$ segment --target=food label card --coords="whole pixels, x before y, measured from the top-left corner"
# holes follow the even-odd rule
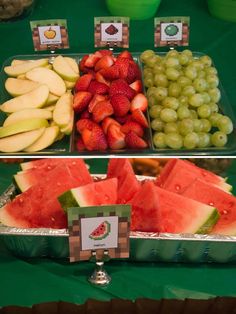
[[[117,47],[128,48],[129,46],[129,18],[127,17],[95,17],[94,20],[94,37],[95,47]]]
[[[189,36],[190,18],[188,17],[159,17],[154,19],[154,45],[155,47],[166,46],[188,46],[189,44]]]
[[[69,238],[70,260],[72,262],[83,260],[89,260],[95,250],[97,259],[102,259],[105,250],[107,250],[110,258],[129,258],[129,241],[130,215],[131,207],[128,205],[108,205],[106,206],[78,207],[69,208],[68,211]]]
[[[67,21],[63,19],[59,19],[61,20],[47,20],[31,21],[30,23],[32,34],[34,47],[35,51],[46,50],[64,49],[69,48],[69,43],[67,25]]]

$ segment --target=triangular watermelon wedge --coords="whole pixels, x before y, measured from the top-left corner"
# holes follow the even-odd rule
[[[94,230],[90,233],[89,238],[95,240],[101,240],[106,238],[109,234],[111,230],[111,226],[109,222],[108,221],[104,221]]]

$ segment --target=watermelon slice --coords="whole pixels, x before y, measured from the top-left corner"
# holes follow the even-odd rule
[[[136,195],[132,201],[132,208],[133,212],[132,221],[132,229],[134,230],[150,232],[185,233],[200,233],[204,234],[210,231],[218,219],[219,215],[217,211],[214,207],[207,205],[168,191],[156,186],[153,182],[149,181],[145,182],[140,192],[136,194]]]
[[[0,209],[0,220],[4,225],[22,228],[36,228],[40,227],[51,228],[67,228],[67,218],[57,198],[61,194],[70,189],[76,187],[90,183],[92,179],[88,176],[83,177],[83,171],[75,165],[72,166],[68,164],[60,164],[49,172],[47,174],[44,178],[27,190],[19,195],[11,202],[7,204]]]
[[[191,185],[186,188],[182,195],[212,206],[216,207],[220,214],[220,218],[214,227],[211,233],[214,233],[228,235],[236,235],[236,197],[210,184],[199,179],[196,179]]]
[[[200,168],[196,166],[192,163],[186,160],[176,159],[171,159],[165,166],[161,172],[159,177],[157,179],[157,185],[166,189],[173,192],[181,194],[187,186],[189,186],[194,180],[198,178],[210,183],[227,192],[231,191],[232,186],[225,182],[225,179],[215,174],[204,169]]]
[[[124,158],[113,158],[109,160],[107,174],[107,178],[112,178],[116,177],[118,180],[118,195],[117,200],[119,204],[125,204],[129,202],[140,189],[140,184],[137,179],[134,172],[132,167],[128,159]]]
[[[69,207],[78,207],[92,206],[117,204],[117,181],[116,177],[111,179],[103,180],[98,182],[92,183],[86,185],[71,189],[67,191],[58,197],[58,199],[62,207],[66,212]]]
[[[23,169],[26,165],[26,170],[17,173],[14,177],[16,183],[20,191],[23,192],[32,186],[44,179],[48,172],[49,172],[56,168],[59,164],[64,165],[68,165],[68,168],[72,170],[72,174],[75,167],[80,169],[80,176],[84,178],[88,182],[93,182],[86,165],[83,160],[79,158],[65,158],[61,159],[43,159],[30,162],[21,164],[22,165],[24,164]],[[33,167],[29,168],[30,164]]]
[[[93,232],[91,232],[90,236],[88,237],[94,240],[100,240],[104,239],[109,235],[111,228],[111,226],[109,222],[107,221],[102,222]]]

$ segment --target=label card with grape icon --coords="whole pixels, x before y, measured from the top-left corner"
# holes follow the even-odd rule
[[[154,43],[155,47],[164,46],[188,46],[189,44],[189,32],[190,18],[188,17],[159,17],[154,19],[154,31],[155,29],[154,38]]]

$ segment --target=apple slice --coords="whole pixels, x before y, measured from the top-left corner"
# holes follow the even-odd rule
[[[52,119],[52,113],[50,110],[33,108],[28,108],[30,109],[26,109],[19,111],[15,112],[9,115],[5,120],[3,124],[3,127],[13,124],[19,121],[24,120],[35,118],[40,118],[48,120],[48,119]]]
[[[59,127],[57,126],[49,126],[51,127],[47,127],[41,137],[31,145],[25,148],[24,151],[29,152],[35,152],[40,151],[48,147],[54,143],[59,133]]]
[[[60,132],[66,135],[70,135],[72,133],[74,122],[74,110],[71,117],[71,118],[68,124],[69,125],[67,125],[63,128],[60,129]]]
[[[31,91],[39,86],[39,83],[34,82],[26,79],[8,78],[5,82],[5,87],[7,91],[10,95],[14,97],[22,95]]]
[[[20,74],[22,75],[18,75],[17,78],[17,79],[21,79],[26,80],[26,75],[24,74]]]
[[[69,65],[75,73],[79,75],[79,69],[78,64],[75,59],[74,59],[70,57],[64,57],[65,60]]]
[[[16,134],[29,131],[48,126],[48,122],[46,119],[38,118],[29,118],[24,120],[18,121],[16,123],[8,125],[9,126],[0,127],[0,138],[1,138]]]
[[[55,108],[55,104],[54,104],[52,105],[51,105],[43,107],[43,109],[47,110],[51,112],[53,112]]]
[[[54,95],[50,93],[49,94],[48,98],[44,106],[45,108],[45,106],[49,106],[54,104],[58,101],[59,97]]]
[[[79,76],[79,74],[75,72],[74,71],[65,59],[60,55],[54,59],[53,65],[53,69],[64,79],[68,81],[72,81],[73,82],[77,80]]]
[[[35,130],[27,132],[21,133],[3,138],[0,139],[0,151],[3,152],[10,153],[22,151],[22,150],[31,145],[44,133],[45,129],[46,128],[40,128]]]
[[[46,102],[48,98],[49,93],[49,89],[47,85],[40,85],[39,87],[35,89],[30,92],[17,97],[11,99],[5,102],[0,106],[0,110],[1,110],[8,113],[14,112],[29,108],[39,108],[43,106]]]
[[[28,61],[29,60],[25,60],[13,59],[11,63],[11,66],[13,66],[21,64]]]
[[[4,67],[4,72],[10,76],[16,77],[19,75],[24,74],[29,71],[35,68],[45,66],[48,64],[48,59],[44,58],[43,59],[39,59],[32,62],[29,62],[27,61],[23,63],[15,65],[8,66]]]
[[[73,97],[71,93],[69,92],[66,93],[60,97],[55,106],[55,108],[53,112],[53,119],[57,125],[58,125],[61,127],[65,127],[70,121],[73,111],[73,106],[72,108],[73,102]]]
[[[26,73],[26,78],[30,80],[44,84],[46,84],[49,88],[50,93],[51,93],[57,96],[62,96],[66,91],[66,87],[64,82],[62,78],[56,73],[52,70],[42,67],[38,67]]]
[[[72,82],[64,80],[67,90],[72,90],[70,89],[74,88],[75,84],[76,84],[76,80],[75,82]]]

